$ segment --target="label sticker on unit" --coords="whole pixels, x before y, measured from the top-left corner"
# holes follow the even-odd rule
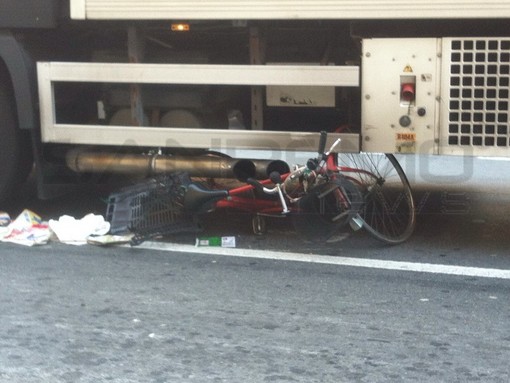
[[[431,73],[425,73],[421,74],[421,81],[424,82],[431,82],[433,81],[433,77]]]
[[[412,132],[407,132],[403,133],[396,133],[396,153],[416,153],[416,142],[417,140],[416,133]]]

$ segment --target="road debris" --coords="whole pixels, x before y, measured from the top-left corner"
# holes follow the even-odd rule
[[[11,219],[8,213],[1,211],[0,214],[0,227],[6,227],[11,223]]]
[[[7,226],[1,227],[0,236],[1,241],[14,243],[27,246],[43,245],[49,241],[52,233],[47,223],[42,221],[42,218],[33,212],[25,208],[19,216]]]
[[[106,221],[102,215],[89,214],[78,220],[73,217],[66,215],[61,216],[58,220],[49,220],[49,226],[56,235],[59,241],[66,244],[77,245],[86,245],[89,237],[94,236],[101,236],[107,234],[110,230],[110,223]]]
[[[213,236],[211,237],[204,237],[196,238],[196,247],[209,246],[215,247],[219,247],[236,248],[236,236]]]
[[[91,236],[87,237],[87,243],[92,245],[105,246],[125,244],[131,242],[135,234],[118,235],[106,234],[107,235],[95,236]]]

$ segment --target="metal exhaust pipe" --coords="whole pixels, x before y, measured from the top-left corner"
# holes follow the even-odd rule
[[[233,172],[235,176],[235,178],[242,182],[246,182],[248,178],[256,178],[257,170],[255,165],[253,161],[245,159],[241,159],[236,162],[233,168]]]
[[[272,172],[277,172],[280,174],[285,174],[290,172],[290,168],[288,164],[281,160],[264,160],[252,159],[256,169],[256,178],[261,179],[268,178]]]
[[[149,155],[121,153],[111,153],[96,151],[88,151],[81,149],[75,149],[68,152],[66,156],[66,164],[72,170],[78,173],[109,173],[150,175],[176,172],[181,171],[186,172],[193,177],[224,178],[236,178],[243,181],[250,177],[260,179],[267,178],[271,172],[277,171],[282,174],[291,170],[283,160],[261,160],[239,159],[225,157],[203,156],[177,156]]]

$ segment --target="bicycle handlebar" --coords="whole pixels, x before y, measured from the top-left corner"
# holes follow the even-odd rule
[[[282,191],[280,183],[276,183],[275,187],[271,189],[269,188],[264,187],[261,183],[256,180],[252,178],[248,178],[245,182],[251,185],[257,190],[263,193],[273,195],[273,194],[277,194],[279,196],[280,202],[282,206],[282,214],[286,214],[290,212],[290,210],[289,210]]]
[[[245,182],[252,186],[256,189],[261,192],[264,192],[265,187],[258,181],[256,179],[249,177],[251,178],[247,178]]]
[[[321,131],[320,134],[319,146],[318,151],[320,158],[324,155],[327,138],[327,132],[325,131]]]
[[[309,170],[313,171],[317,171],[324,165],[328,158],[331,154],[336,152],[341,142],[341,138],[338,138],[331,146],[329,150],[325,153],[325,147],[327,139],[327,131],[320,131],[320,138],[318,154],[318,158],[311,158],[307,161],[306,166]]]

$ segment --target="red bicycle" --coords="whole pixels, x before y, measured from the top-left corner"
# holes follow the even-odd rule
[[[232,208],[254,213],[253,230],[257,235],[266,231],[265,216],[292,216],[298,229],[315,238],[329,236],[335,231],[348,224],[354,229],[364,228],[377,239],[390,244],[396,244],[406,241],[411,235],[415,226],[415,211],[413,198],[408,180],[396,158],[392,154],[364,153],[349,154],[336,152],[341,140],[336,141],[329,150],[325,153],[326,133],[322,132],[318,157],[308,160],[307,164],[284,174],[272,172],[267,179],[260,181],[241,173],[237,177],[246,183],[239,187],[218,190],[193,182],[187,186],[183,198],[183,206],[186,211],[193,212],[207,211],[222,208]]]
[[[264,233],[266,229],[265,217],[292,217],[297,230],[314,239],[324,239],[348,224],[354,229],[363,228],[378,239],[388,244],[397,244],[409,239],[415,227],[415,210],[410,185],[401,167],[392,154],[365,153],[337,153],[340,141],[336,141],[328,151],[324,151],[327,135],[322,132],[317,157],[309,159],[306,164],[288,172],[288,165],[277,167],[278,171],[271,171],[266,180],[256,180],[255,164],[250,160],[234,160],[233,173],[244,183],[240,186],[227,188],[191,180],[186,173],[169,174],[153,178],[141,184],[131,186],[110,197],[106,215],[112,226],[112,233],[126,231],[134,233],[133,244],[138,244],[149,238],[166,234],[197,230],[195,217],[202,213],[221,208],[233,208],[253,213],[253,231],[258,234]]]

